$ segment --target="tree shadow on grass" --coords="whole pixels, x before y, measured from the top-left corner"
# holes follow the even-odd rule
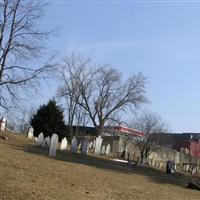
[[[49,158],[48,153],[48,149],[42,148],[39,147],[33,144],[30,144],[26,146],[20,146],[12,145],[12,149],[13,148],[27,152],[33,154],[38,155],[54,160],[66,161],[67,162],[74,163],[91,166],[93,167],[102,169],[108,171],[112,171],[116,173],[127,174],[131,175],[136,174],[143,175],[147,177],[151,180],[157,183],[164,184],[170,184],[182,187],[186,187],[187,183],[191,181],[192,177],[177,172],[173,175],[166,174],[164,170],[157,169],[147,166],[142,167],[132,166],[131,167],[126,164],[128,163],[123,163],[112,160],[99,156],[97,157],[93,155],[84,155],[80,153],[72,153],[69,151],[57,151],[57,156],[54,158]]]

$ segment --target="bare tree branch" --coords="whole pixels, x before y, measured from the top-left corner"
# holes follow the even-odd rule
[[[125,111],[131,107],[136,108],[138,104],[146,102],[145,91],[145,78],[142,74],[132,75],[127,81],[123,81],[122,77],[120,72],[113,68],[108,66],[99,67],[95,64],[88,58],[80,58],[73,55],[71,57],[67,57],[65,63],[63,71],[68,77],[65,84],[63,86],[63,96],[67,96],[73,100],[87,112],[94,126],[100,134],[102,131],[103,127],[107,121],[111,119],[114,114]],[[71,83],[73,83],[73,87],[71,87]],[[70,89],[68,84],[70,82]]]
[[[141,131],[145,133],[143,137],[141,138],[135,138],[136,142],[137,147],[138,146],[140,153],[141,158],[141,162],[143,165],[145,161],[152,152],[160,148],[162,145],[167,144],[167,139],[168,135],[163,134],[168,132],[168,128],[167,126],[157,114],[151,112],[145,111],[138,116],[136,115],[132,120],[129,125],[129,127],[140,130]]]
[[[11,102],[16,101],[19,96],[18,92],[21,89],[28,88],[32,88],[33,85],[39,83],[39,80],[48,76],[47,74],[53,70],[53,66],[50,64],[52,60],[51,58],[42,65],[38,66],[42,53],[44,53],[45,47],[44,43],[48,36],[49,36],[50,32],[41,31],[36,27],[37,21],[41,18],[45,4],[39,0],[33,1],[11,0],[2,0],[0,4],[0,88],[1,94],[0,103],[0,107],[6,108],[10,107]]]

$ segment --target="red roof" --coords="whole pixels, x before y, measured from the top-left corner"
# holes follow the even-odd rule
[[[116,131],[118,131],[125,134],[129,134],[135,136],[143,137],[145,133],[141,131],[134,129],[129,128],[121,126],[112,126],[110,127],[105,127],[110,129]]]

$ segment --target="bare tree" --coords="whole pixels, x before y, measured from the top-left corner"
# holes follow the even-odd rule
[[[7,116],[7,120],[8,124],[7,123],[8,128],[9,128],[14,131],[21,133],[26,133],[30,125],[30,121],[32,116],[36,111],[37,110],[33,107],[27,108],[28,107],[19,106],[15,109],[9,110],[6,116]]]
[[[68,131],[72,136],[74,131],[73,126],[76,125],[81,125],[85,126],[88,122],[88,116],[85,110],[80,106],[80,102],[82,101],[81,95],[77,82],[78,78],[81,74],[83,69],[82,68],[84,64],[85,63],[78,62],[77,58],[72,54],[69,60],[69,57],[64,60],[64,66],[59,70],[58,71],[61,76],[61,79],[63,83],[58,89],[58,90],[57,94],[58,98],[64,98],[65,102],[65,107],[67,111],[67,115]]]
[[[167,134],[163,134],[168,132],[168,126],[162,120],[158,115],[152,112],[144,111],[146,112],[142,112],[139,116],[135,116],[135,117],[130,123],[130,127],[141,131],[144,132],[144,136],[141,138],[136,138],[136,145],[138,146],[140,153],[141,160],[141,164],[144,164],[146,160],[152,152],[160,148],[162,145],[167,144],[168,138]]]
[[[45,61],[45,63],[40,66],[38,64],[44,49],[44,42],[50,32],[44,32],[40,30],[36,27],[37,22],[41,17],[43,13],[43,9],[44,5],[39,0],[33,1],[11,0],[2,0],[0,3],[0,107],[7,108],[15,101],[20,97],[19,94],[22,90],[21,89],[26,90],[34,86],[34,83],[45,77],[44,74],[51,70],[52,66],[49,64],[49,60]]]
[[[90,119],[97,131],[97,132],[101,134],[104,126],[108,121],[113,120],[118,120],[113,118],[117,113],[127,111],[127,109],[135,108],[140,104],[146,102],[145,93],[145,78],[142,74],[138,74],[130,76],[127,80],[123,81],[123,79],[120,72],[113,68],[108,66],[100,67],[93,63],[90,59],[86,58],[82,58],[72,55],[71,57],[67,57],[66,60],[67,65],[64,66],[71,66],[64,72],[68,74],[69,78],[67,81],[73,82],[75,89],[71,90],[65,85],[63,88],[63,94],[68,95],[89,114]]]

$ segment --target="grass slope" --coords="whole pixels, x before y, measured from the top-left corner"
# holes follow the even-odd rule
[[[200,200],[200,192],[194,190],[186,189],[185,186],[189,178],[183,175],[177,175],[173,176],[167,175],[162,171],[149,168],[129,168],[124,164],[120,164],[107,159],[97,158],[93,156],[85,156],[78,154],[73,154],[69,152],[58,153],[56,159],[49,158],[47,155],[47,150],[38,148],[33,141],[29,141],[25,136],[7,133],[3,133],[10,139],[8,141],[0,140],[0,200],[56,200],[54,199],[63,200],[105,200],[169,200]]]

